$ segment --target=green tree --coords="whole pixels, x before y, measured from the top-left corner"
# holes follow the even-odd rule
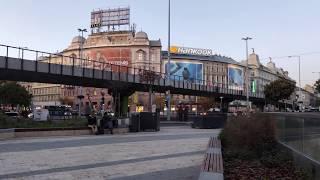
[[[15,82],[5,82],[0,85],[0,104],[15,106],[19,105],[27,107],[28,106],[31,104],[31,99],[32,97],[26,89],[20,85]]]
[[[288,99],[294,91],[295,89],[295,83],[293,83],[287,80],[283,79],[278,79],[266,85],[264,91],[265,96],[266,100],[273,102],[271,103],[276,103],[280,100]]]
[[[314,85],[314,86],[318,93],[320,93],[320,79],[318,80],[317,80],[315,84]]]

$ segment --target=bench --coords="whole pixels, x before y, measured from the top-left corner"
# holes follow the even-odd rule
[[[207,150],[201,167],[201,171],[200,173],[199,180],[223,180],[223,160],[221,150],[221,141],[217,138],[219,137],[210,137]]]

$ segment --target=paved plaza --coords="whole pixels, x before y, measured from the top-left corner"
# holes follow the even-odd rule
[[[119,180],[146,179],[197,179],[200,171],[200,166],[203,159],[207,144],[210,136],[217,135],[220,130],[208,130],[192,129],[186,126],[179,126],[177,127],[162,127],[160,132],[149,132],[121,135],[62,137],[18,139],[5,141],[0,141],[0,179],[88,179],[114,179]]]

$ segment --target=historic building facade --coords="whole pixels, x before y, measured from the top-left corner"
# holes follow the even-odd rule
[[[43,61],[50,61],[51,63],[64,64],[72,64],[92,68],[111,70],[111,65],[118,65],[131,67],[159,72],[161,71],[161,40],[149,40],[148,34],[142,31],[136,33],[133,31],[113,31],[111,32],[92,33],[86,38],[79,36],[74,37],[71,42],[70,45],[56,56],[42,58]],[[67,103],[71,105],[78,105],[77,95],[90,95],[93,104],[99,105],[102,97],[105,95],[105,102],[110,101],[111,97],[107,93],[107,89],[78,87],[62,85],[58,85],[31,83],[34,104],[39,106],[44,105],[60,104]],[[86,104],[89,100],[85,98],[82,104]],[[135,71],[131,68],[132,73]],[[50,93],[54,91],[54,95]]]

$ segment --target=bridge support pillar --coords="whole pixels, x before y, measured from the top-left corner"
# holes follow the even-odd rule
[[[115,114],[116,117],[123,117],[128,115],[128,109],[129,97],[132,93],[130,90],[130,92],[122,90],[116,89],[111,89],[109,92],[109,94],[111,94],[113,98],[113,110]]]
[[[128,95],[121,95],[120,93],[120,115],[123,116],[127,116],[128,111],[128,107],[129,97]]]
[[[151,86],[149,88],[149,95],[148,104],[148,108],[149,112],[152,112],[152,106],[154,102],[154,92]]]

